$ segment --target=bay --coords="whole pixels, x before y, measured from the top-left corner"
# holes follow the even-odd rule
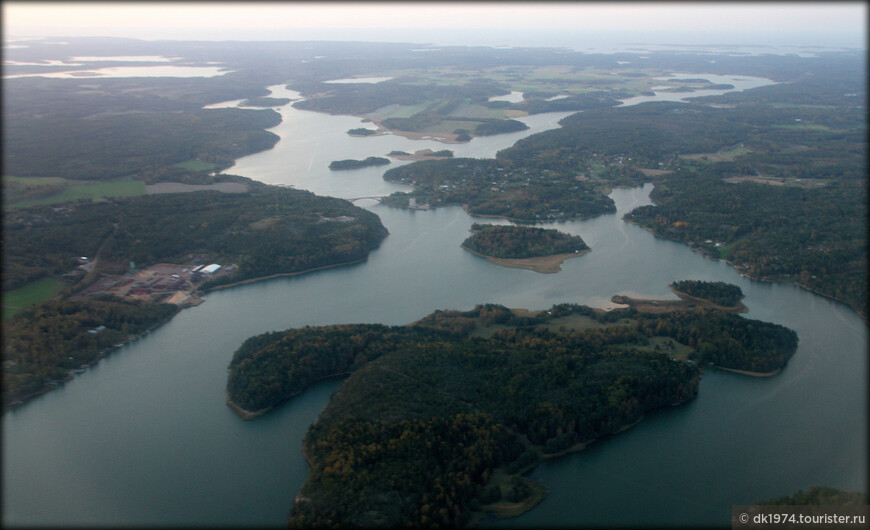
[[[404,324],[438,309],[468,309],[486,302],[539,310],[564,301],[608,308],[613,294],[674,299],[666,284],[679,279],[721,280],[741,286],[750,317],[795,328],[801,341],[797,352],[781,375],[762,380],[708,370],[697,399],[686,405],[654,413],[629,431],[594,444],[586,451],[544,463],[532,474],[550,489],[550,496],[534,510],[514,520],[485,522],[497,526],[661,525],[728,525],[731,504],[746,504],[819,485],[866,491],[867,329],[863,321],[843,305],[790,286],[757,282],[741,277],[728,264],[703,258],[683,245],[653,237],[649,232],[620,220],[631,208],[650,203],[651,185],[612,191],[619,212],[589,220],[547,225],[583,237],[592,251],[564,262],[560,273],[547,275],[496,266],[459,248],[474,220],[458,207],[423,211],[393,210],[372,200],[357,201],[379,215],[391,234],[364,264],[247,285],[208,294],[204,304],[186,310],[149,335],[118,350],[75,380],[3,416],[3,523],[7,525],[220,526],[282,526],[308,471],[301,453],[301,439],[341,381],[325,381],[255,421],[243,422],[225,404],[226,370],[235,349],[252,334],[307,325],[362,322]],[[331,160],[375,156],[394,150],[441,149],[444,143],[410,140],[394,135],[354,138],[344,132],[361,124],[359,118],[318,114],[280,107],[284,121],[273,130],[283,138],[272,150],[240,159],[228,172],[347,199],[379,195],[406,188],[382,181],[383,167],[333,173],[326,168]],[[533,129],[449,146],[459,156],[489,157],[527,134],[557,126],[558,114],[521,118]],[[274,97],[291,94],[275,86]]]

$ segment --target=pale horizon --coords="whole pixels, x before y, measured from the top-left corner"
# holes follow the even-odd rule
[[[313,3],[164,3],[12,2],[3,2],[4,39],[23,37],[125,37],[149,40],[358,40],[377,42],[428,42],[441,45],[470,44],[528,46],[547,45],[547,37],[563,43],[573,38],[582,44],[597,39],[623,43],[640,42],[663,44],[731,44],[865,47],[867,8],[863,2],[818,3],[673,3],[665,2],[589,3],[529,3],[525,2],[455,3],[422,2],[418,3],[335,2]]]

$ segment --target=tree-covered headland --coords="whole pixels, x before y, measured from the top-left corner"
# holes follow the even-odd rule
[[[323,377],[350,374],[305,438],[304,451],[313,469],[292,510],[290,524],[294,527],[327,526],[466,525],[484,512],[510,513],[509,506],[531,506],[541,498],[541,488],[521,477],[542,458],[576,448],[640,420],[646,411],[689,401],[698,392],[699,366],[713,363],[749,369],[783,366],[796,347],[796,335],[786,328],[716,311],[677,312],[663,315],[639,314],[634,308],[605,312],[567,303],[535,314],[521,314],[496,305],[478,306],[470,311],[438,311],[408,326],[349,324],[295,329],[252,337],[236,352],[231,363],[227,389],[231,404],[255,415],[280,404]]]

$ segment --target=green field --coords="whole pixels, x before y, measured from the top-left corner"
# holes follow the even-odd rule
[[[723,158],[730,161],[736,158],[752,152],[753,151],[741,145],[737,147],[731,149],[719,151],[717,154]]]
[[[796,130],[819,131],[831,131],[830,127],[822,125],[807,123],[795,123],[797,124],[779,125],[773,125],[774,128],[790,130]]]
[[[130,176],[106,181],[81,181],[50,177],[46,178],[36,177],[3,177],[4,187],[4,208],[22,208],[36,205],[51,204],[84,199],[100,200],[109,197],[131,196],[144,195],[146,191],[145,183]],[[26,190],[34,190],[42,187],[50,188],[50,194],[36,198],[30,198]]]
[[[202,161],[198,159],[192,159],[187,161],[179,163],[172,165],[175,167],[192,171],[203,171],[215,169],[217,166],[214,164]]]
[[[417,105],[407,106],[400,106],[382,117],[385,119],[390,118],[409,118],[420,112],[427,110],[431,106],[438,102],[428,101]]]
[[[61,290],[61,283],[55,279],[48,277],[36,281],[3,294],[3,306],[2,315],[3,319],[9,318],[18,312],[26,308],[54,297]]]
[[[663,73],[658,71],[648,71],[637,68],[625,71],[647,74],[643,77],[626,77],[611,74],[611,69],[589,69],[579,70],[567,65],[555,65],[543,67],[500,67],[481,70],[464,70],[456,68],[448,68],[424,70],[401,70],[383,74],[398,77],[409,75],[417,77],[414,81],[403,81],[410,84],[464,85],[475,79],[487,79],[508,85],[511,90],[525,92],[544,91],[577,94],[618,89],[637,95],[655,85],[667,84],[667,81],[653,79]],[[399,114],[391,114],[385,117],[410,117],[403,112]]]

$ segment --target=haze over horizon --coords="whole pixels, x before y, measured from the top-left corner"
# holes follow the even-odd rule
[[[636,44],[677,45],[824,46],[866,48],[866,5],[862,2],[814,3],[680,3],[652,2],[604,4],[600,3],[532,3],[521,2],[463,3],[422,2],[418,3],[337,2],[313,3],[173,3],[3,2],[4,38],[98,36],[126,37],[150,40],[341,40],[429,43],[439,45],[559,46],[581,50],[599,45]]]

